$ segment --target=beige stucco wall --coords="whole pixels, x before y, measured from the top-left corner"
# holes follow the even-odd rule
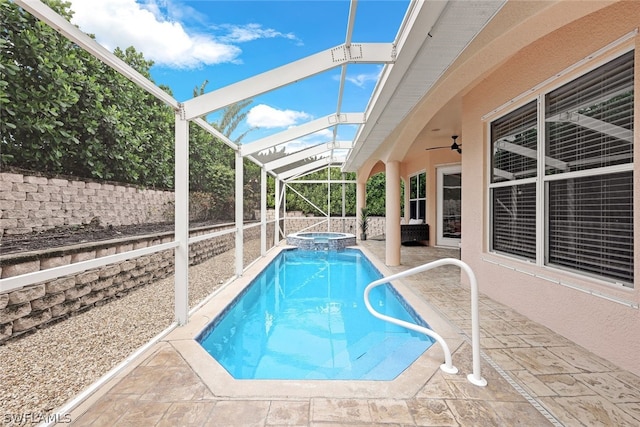
[[[498,52],[492,52],[496,66],[465,94],[462,106],[462,132],[464,144],[463,165],[463,258],[476,271],[481,291],[498,301],[511,306],[523,314],[618,365],[640,375],[640,310],[534,277],[523,272],[542,275],[596,292],[636,303],[640,302],[639,283],[632,289],[552,268],[541,267],[511,258],[489,253],[487,249],[489,224],[488,207],[487,121],[483,121],[483,116],[628,33],[640,27],[640,2],[620,2],[570,23],[540,38],[509,57],[500,57]],[[639,242],[640,220],[640,180],[636,174],[635,189],[635,241]],[[536,21],[557,20],[558,8],[550,8],[536,16]],[[639,141],[640,107],[636,97],[635,140]],[[636,92],[640,87],[640,55],[636,52]],[[635,277],[638,277],[640,247],[636,242]],[[579,14],[580,2],[572,2],[572,13]],[[640,43],[640,38],[636,36],[629,44]],[[640,158],[637,144],[635,158]],[[496,47],[506,40],[497,40]]]

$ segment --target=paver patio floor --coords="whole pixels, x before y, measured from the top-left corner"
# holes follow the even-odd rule
[[[271,398],[267,390],[247,390],[244,396],[228,394],[215,389],[184,356],[181,341],[171,334],[151,348],[74,410],[72,416],[74,426],[366,426],[374,425],[395,426],[532,426],[555,425],[580,426],[640,426],[640,378],[617,367],[503,305],[481,295],[480,300],[482,375],[489,383],[485,388],[472,385],[465,376],[472,371],[470,339],[470,297],[468,288],[460,284],[460,272],[457,267],[448,266],[407,278],[402,281],[445,319],[460,336],[451,348],[454,364],[459,370],[458,375],[447,374],[438,369],[412,376],[413,389],[407,393],[390,392],[385,397],[355,390],[337,394],[329,388],[324,396],[321,389],[315,390],[310,397],[287,396],[275,389]],[[391,272],[398,272],[440,258],[457,256],[457,251],[420,246],[402,247],[402,266],[390,268]],[[384,260],[384,241],[369,240],[361,243],[369,255]]]

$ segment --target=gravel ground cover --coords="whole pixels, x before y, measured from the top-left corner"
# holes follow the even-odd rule
[[[47,414],[69,401],[170,325],[174,319],[174,285],[172,276],[131,292],[125,296],[62,321],[0,346],[0,425],[8,425],[12,415],[31,414]],[[198,265],[190,267],[190,285],[189,296],[190,308],[195,306],[234,275],[234,251],[230,250]],[[260,240],[245,242],[245,265],[260,255]]]

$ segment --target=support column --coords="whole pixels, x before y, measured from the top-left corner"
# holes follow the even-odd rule
[[[275,192],[274,190],[275,195],[274,200],[275,198],[275,220],[274,227],[275,231],[274,236],[274,246],[277,246],[279,244],[280,228],[280,205],[281,201],[280,188],[280,180],[276,177],[274,177],[275,185]]]
[[[267,210],[266,206],[267,202],[267,175],[266,170],[263,166],[261,169],[260,185],[261,187],[261,203],[260,201],[261,211],[260,215],[261,217],[261,256],[265,256],[267,249],[266,245],[267,239],[267,225],[266,218]]]
[[[189,235],[189,122],[181,117],[181,112],[177,112],[175,122],[175,174],[174,178],[175,186],[175,209],[174,238],[177,245],[174,252],[175,273],[174,278],[175,306],[175,318],[179,325],[187,324],[188,318],[188,296],[189,278],[188,274],[189,264],[189,247],[188,243]]]
[[[400,163],[396,161],[391,161],[386,164],[385,173],[386,171],[386,196],[385,201],[386,223],[386,231],[385,235],[386,241],[386,265],[391,266],[396,266],[400,265],[401,242],[400,225]]]
[[[330,163],[327,167],[327,232],[331,232],[332,231],[331,226],[331,166]]]
[[[283,212],[282,223],[282,227],[281,229],[283,237],[287,235],[287,225],[286,221],[287,213],[287,206],[286,202],[287,198],[287,189],[288,185],[285,181],[282,184],[282,194],[281,203]]]
[[[244,208],[243,187],[244,185],[243,158],[239,151],[236,151],[235,156],[235,217],[236,229],[235,252],[235,270],[238,277],[242,275],[244,264],[243,265],[244,245],[243,239],[244,233]]]
[[[346,231],[346,191],[345,174],[344,171],[341,175],[342,181],[341,190],[341,197],[342,195],[341,202],[342,224],[342,232],[345,233]]]
[[[366,207],[366,181],[361,183],[358,176],[356,186],[356,223],[354,233],[357,237],[357,239],[360,239],[361,232],[360,228],[361,214],[361,209]]]

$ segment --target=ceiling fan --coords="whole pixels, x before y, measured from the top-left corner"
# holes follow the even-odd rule
[[[434,147],[426,148],[426,150],[430,150],[441,149],[449,148],[452,150],[456,150],[460,155],[462,151],[461,147],[462,145],[457,143],[457,138],[460,136],[456,135],[452,135],[453,143],[449,146]]]

